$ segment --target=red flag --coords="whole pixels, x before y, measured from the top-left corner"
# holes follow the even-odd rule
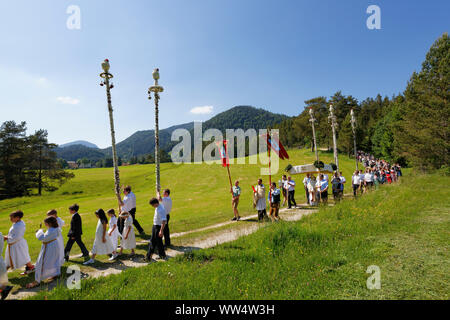
[[[227,148],[227,140],[223,140],[222,144],[218,143],[217,144],[222,162],[222,166],[224,167],[228,167],[230,166],[228,153]]]
[[[278,137],[271,137],[270,135],[266,134],[267,141],[268,147],[269,148],[273,149],[279,157],[281,160],[289,159],[289,156]]]

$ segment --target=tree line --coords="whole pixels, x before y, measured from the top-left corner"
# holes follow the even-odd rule
[[[26,136],[26,122],[17,123],[14,121],[7,121],[2,124],[0,128],[0,199],[29,195],[36,191],[40,196],[43,190],[48,191],[56,191],[61,184],[74,177],[73,173],[65,171],[58,160],[54,149],[58,146],[48,142],[48,135],[46,130],[39,130],[31,135]]]
[[[316,127],[318,144],[323,147],[332,148],[332,135],[328,118],[329,114],[328,105],[333,104],[338,123],[337,142],[339,151],[347,153],[350,157],[353,153],[353,134],[350,122],[350,110],[353,108],[357,122],[356,137],[358,149],[372,153],[377,157],[426,170],[448,167],[450,150],[449,131],[448,121],[450,117],[450,40],[446,32],[431,46],[420,72],[414,72],[409,81],[403,93],[389,98],[378,95],[374,98],[369,98],[361,102],[350,95],[345,96],[339,91],[329,98],[323,97],[318,97],[305,101],[306,108],[299,116],[288,119],[277,126],[282,142],[289,147],[312,147],[312,131],[310,123],[309,108],[313,109],[318,122]]]

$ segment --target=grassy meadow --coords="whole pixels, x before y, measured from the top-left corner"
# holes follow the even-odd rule
[[[67,290],[63,285],[49,292],[42,291],[31,299],[293,299],[449,299],[450,277],[448,273],[450,229],[450,191],[448,187],[450,178],[442,175],[414,175],[410,173],[397,184],[387,185],[356,200],[348,199],[333,207],[323,207],[316,213],[297,222],[284,222],[267,225],[255,233],[232,242],[209,249],[192,252],[172,259],[166,263],[154,263],[141,268],[127,270],[118,275],[82,281],[81,290]],[[366,272],[369,265],[378,265],[381,271],[381,290],[367,290],[366,281],[369,276]]]
[[[63,232],[65,240],[71,217],[67,208],[74,203],[78,203],[83,221],[83,240],[89,251],[92,247],[97,221],[94,212],[99,209],[117,208],[117,201],[114,194],[113,168],[97,168],[74,170],[75,177],[54,193],[45,193],[41,196],[31,196],[0,201],[0,231],[6,235],[10,227],[9,213],[19,209],[23,211],[27,230],[25,237],[29,246],[30,256],[34,262],[37,258],[41,244],[34,236],[48,209],[56,209],[59,215],[66,223]],[[161,167],[161,180],[162,188],[170,188],[174,205],[172,210],[170,224],[172,233],[188,231],[227,221],[233,216],[227,171],[220,164],[183,164],[163,163]],[[155,193],[154,165],[136,165],[120,167],[121,185],[130,184],[137,198],[137,218],[147,234],[151,233],[154,210],[149,206],[148,201]],[[240,214],[242,217],[255,214],[252,204],[252,186],[261,175],[260,164],[250,164],[247,157],[244,164],[231,165],[231,173],[233,181],[238,178],[241,182],[242,194],[239,206]],[[315,155],[308,150],[290,150],[290,160],[280,161],[278,174],[272,176],[277,182],[287,164],[298,165],[313,162]],[[9,281],[20,288],[32,280],[34,276],[21,277],[19,270],[9,273]],[[354,167],[354,161],[344,156],[340,160],[340,167],[348,179]],[[180,245],[192,238],[209,234],[218,230],[201,231],[174,239],[174,245]],[[333,153],[322,152],[320,156],[325,163],[332,163]],[[302,187],[300,184],[296,197],[300,204],[306,201]],[[142,245],[137,248],[136,254],[144,254],[146,247]],[[76,244],[72,248],[71,255],[79,254],[80,250]],[[91,268],[82,266],[83,258],[73,260],[85,270]],[[107,262],[107,256],[99,256],[98,261]],[[302,175],[293,178],[301,184]],[[268,185],[268,177],[263,175],[264,183]],[[148,235],[143,237],[149,239]]]

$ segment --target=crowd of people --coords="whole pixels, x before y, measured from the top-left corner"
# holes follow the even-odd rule
[[[265,217],[271,218],[272,222],[280,220],[279,213],[280,207],[287,205],[288,209],[296,208],[295,192],[296,184],[292,177],[283,175],[277,186],[276,182],[272,182],[266,199],[266,190],[262,179],[258,179],[256,186],[253,186],[253,205],[258,214],[258,221],[263,221]],[[363,170],[356,170],[351,179],[352,187],[355,198],[359,192],[361,194],[374,187],[376,188],[381,184],[396,182],[402,174],[401,167],[398,163],[391,165],[386,161],[381,159],[377,159],[372,155],[361,151],[357,153],[357,160],[366,168]],[[335,171],[330,180],[328,173],[319,173],[317,177],[312,173],[307,173],[303,180],[303,185],[305,192],[306,204],[312,206],[318,206],[320,203],[327,204],[329,195],[329,188],[331,184],[331,193],[335,202],[340,201],[344,195],[344,188],[347,181],[341,171]],[[232,195],[232,206],[234,214],[232,221],[236,221],[240,220],[238,208],[239,200],[241,194],[241,190],[238,179],[232,187],[230,191]],[[269,215],[267,215],[267,201],[269,204]],[[283,203],[281,203],[281,197],[283,197]]]
[[[8,269],[15,270],[25,267],[25,271],[20,275],[27,275],[34,272],[35,280],[27,285],[27,288],[33,288],[39,285],[43,280],[53,280],[61,274],[61,267],[69,258],[70,252],[74,243],[78,245],[82,253],[82,257],[86,260],[83,264],[87,265],[95,263],[95,258],[99,255],[109,255],[111,261],[117,259],[124,250],[129,250],[133,254],[136,247],[135,227],[141,235],[146,234],[136,218],[136,198],[129,185],[123,188],[124,198],[120,200],[120,212],[116,215],[115,209],[110,209],[106,212],[101,208],[95,211],[95,215],[98,221],[95,234],[95,238],[90,254],[82,240],[82,219],[79,213],[79,206],[75,203],[68,208],[71,217],[70,228],[67,235],[68,239],[64,247],[63,230],[65,223],[58,215],[57,211],[53,209],[48,211],[43,222],[46,228],[41,228],[35,232],[36,239],[42,242],[41,249],[34,266],[31,261],[27,242],[24,237],[26,229],[23,219],[24,213],[19,210],[12,212],[9,216],[12,225],[7,235],[3,236],[0,231],[0,260],[0,297],[3,301],[13,288],[8,285]],[[172,209],[172,202],[169,189],[165,189],[162,195],[158,192],[157,197],[150,199],[149,203],[155,210],[151,237],[145,260],[150,262],[157,249],[160,259],[166,259],[165,248],[171,246],[169,226],[170,213]],[[1,255],[5,241],[7,245],[4,260]]]
[[[366,168],[363,170],[356,170],[352,177],[352,181],[353,195],[356,197],[359,192],[361,194],[375,187],[376,189],[381,184],[390,184],[397,181],[402,175],[402,168],[398,163],[392,164],[392,165],[386,161],[381,159],[377,159],[372,155],[360,151],[357,154],[357,160]]]

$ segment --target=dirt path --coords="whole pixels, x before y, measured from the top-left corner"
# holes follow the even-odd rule
[[[189,251],[210,248],[220,244],[233,241],[239,238],[253,233],[266,224],[256,223],[258,222],[243,225],[233,221],[229,221],[190,231],[173,234],[172,238],[180,237],[187,234],[219,228],[234,223],[240,227],[226,230],[220,230],[205,238],[201,239],[194,239],[188,240],[186,245],[181,247],[176,247],[166,250],[167,257],[171,258]],[[141,267],[148,265],[149,263],[144,261],[142,256],[136,256],[130,259],[123,259],[108,263],[98,262],[90,267],[88,271],[82,272],[82,278],[93,278],[104,277],[113,274],[117,274],[127,269]],[[316,209],[304,209],[299,208],[295,209],[280,209],[282,219],[286,221],[295,221],[299,220],[304,216],[308,215],[316,211]],[[37,293],[41,289],[38,287],[33,289],[21,289],[11,294],[8,298],[10,300],[17,300],[29,297]],[[257,218],[257,214],[240,219],[245,221]],[[57,284],[55,280],[54,282],[47,285],[49,290],[53,289]],[[148,241],[139,241],[136,245],[143,245],[148,244]],[[152,263],[166,261],[164,260],[153,260]],[[79,255],[70,258],[79,258]]]

